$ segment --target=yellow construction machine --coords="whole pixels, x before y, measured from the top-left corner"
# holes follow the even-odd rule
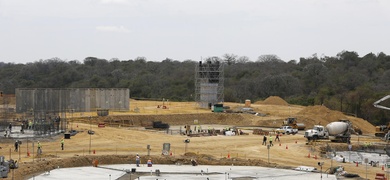
[[[283,126],[290,126],[294,129],[303,130],[305,129],[305,127],[304,123],[299,123],[297,122],[297,118],[293,117],[290,117],[286,118],[283,122]]]
[[[390,123],[389,121],[388,125],[383,125],[375,126],[375,136],[378,137],[385,137],[385,135],[389,132],[390,128]]]
[[[389,121],[388,125],[383,125],[375,126],[375,136],[380,137],[385,137],[386,140],[389,139],[390,133],[390,123]],[[390,108],[382,105],[380,105],[380,103],[388,99],[390,99],[390,95],[388,95],[384,97],[373,103],[374,107],[386,110],[390,110]]]

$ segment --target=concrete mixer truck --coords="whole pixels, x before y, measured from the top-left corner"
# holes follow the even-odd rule
[[[355,132],[354,131],[352,124],[349,120],[340,120],[338,121],[329,123],[326,127],[319,125],[315,125],[313,128],[306,131],[304,137],[308,139],[308,140],[327,139],[331,140],[333,142],[342,142],[346,143],[350,140],[351,134]]]

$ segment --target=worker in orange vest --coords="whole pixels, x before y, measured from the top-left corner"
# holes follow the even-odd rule
[[[152,167],[152,163],[151,159],[148,159],[147,164],[148,167]]]

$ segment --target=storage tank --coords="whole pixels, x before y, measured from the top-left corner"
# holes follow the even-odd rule
[[[349,126],[349,124],[344,122],[331,122],[333,123],[329,123],[326,127],[329,133],[329,135],[335,135],[344,133],[348,128]]]

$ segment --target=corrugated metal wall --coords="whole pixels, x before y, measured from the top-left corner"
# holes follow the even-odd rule
[[[64,89],[42,88],[16,88],[16,113],[31,112],[61,112],[73,110],[73,112],[85,112],[96,111],[96,109],[124,110],[129,111],[129,89],[121,88],[106,88],[102,89],[92,88],[68,88]]]

